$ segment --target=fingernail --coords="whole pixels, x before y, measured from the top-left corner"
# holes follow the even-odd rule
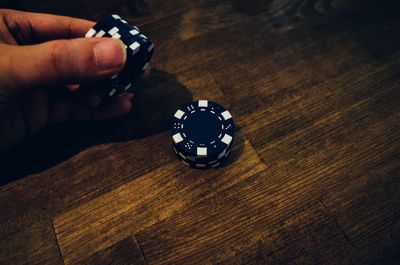
[[[105,39],[95,44],[94,49],[95,62],[98,69],[103,70],[112,70],[121,69],[125,63],[126,57],[126,51],[121,41],[110,39]]]
[[[72,91],[76,91],[80,88],[80,84],[68,84],[67,86],[68,90]]]

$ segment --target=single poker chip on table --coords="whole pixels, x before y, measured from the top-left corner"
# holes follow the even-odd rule
[[[233,142],[228,146],[228,147],[221,152],[213,155],[205,156],[192,156],[186,155],[180,151],[179,152],[177,148],[174,143],[173,147],[176,154],[177,155],[181,158],[187,161],[192,162],[206,164],[213,163],[217,161],[221,161],[225,159],[229,154],[230,153]]]
[[[109,89],[106,93],[110,96],[114,96],[133,89],[135,84],[150,66],[150,62],[154,51],[154,44],[135,26],[130,24],[119,16],[117,15],[110,15],[101,20],[97,23],[86,33],[85,37],[89,38],[98,37],[105,37],[119,39],[124,43],[127,53],[127,59],[125,67],[117,74],[110,78],[109,82]]]
[[[174,115],[171,127],[171,131],[173,142],[175,152],[180,159],[190,164],[200,164],[204,167],[209,167],[210,165],[219,164],[226,158],[230,151],[234,137],[235,125],[230,112],[220,105],[214,102],[206,100],[198,100],[184,106],[177,110]]]
[[[195,168],[205,169],[206,168],[217,168],[221,166],[226,160],[226,158],[229,154],[231,150],[230,149],[226,151],[225,155],[218,159],[210,159],[208,160],[204,158],[200,159],[189,159],[177,151],[175,147],[173,147],[174,152],[176,156],[180,161],[189,166]]]
[[[198,161],[194,161],[185,159],[179,154],[175,148],[174,149],[175,154],[178,159],[179,160],[186,165],[189,166],[193,168],[202,169],[206,169],[217,168],[222,166],[225,160],[225,159],[216,160],[210,161],[201,161],[203,162]]]

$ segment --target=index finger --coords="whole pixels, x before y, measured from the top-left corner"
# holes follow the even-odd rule
[[[65,39],[83,37],[88,30],[95,24],[95,22],[83,19],[40,13],[34,13],[11,10],[2,10],[1,13],[11,32],[17,32],[22,35],[25,39],[35,39],[41,42],[56,39]]]

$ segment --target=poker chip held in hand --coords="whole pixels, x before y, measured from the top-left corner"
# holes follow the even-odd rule
[[[149,66],[154,50],[154,44],[150,41],[148,37],[141,33],[137,27],[128,23],[128,22],[117,15],[111,15],[106,17],[93,26],[85,35],[86,38],[101,37],[107,37],[121,40],[125,45],[127,53],[127,58],[125,67],[121,71],[121,72],[111,77],[109,81],[110,85],[107,94],[110,96],[115,96],[129,90],[134,89],[134,83],[140,79],[140,78]]]
[[[203,100],[198,100],[184,106],[177,110],[173,117],[171,127],[171,131],[173,142],[173,149],[177,157],[185,164],[194,168],[214,168],[219,167],[229,154],[233,143],[235,129],[235,125],[230,112],[220,105],[211,101]]]

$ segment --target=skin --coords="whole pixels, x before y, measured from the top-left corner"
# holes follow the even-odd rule
[[[9,148],[17,143],[27,135],[34,133],[51,124],[65,122],[103,120],[124,115],[130,111],[132,94],[128,93],[116,98],[106,101],[102,100],[104,95],[104,88],[101,81],[119,72],[124,66],[126,59],[126,52],[121,41],[107,38],[82,38],[85,34],[95,23],[91,21],[67,17],[0,9],[0,151]],[[150,73],[149,69],[143,76],[147,77]]]

